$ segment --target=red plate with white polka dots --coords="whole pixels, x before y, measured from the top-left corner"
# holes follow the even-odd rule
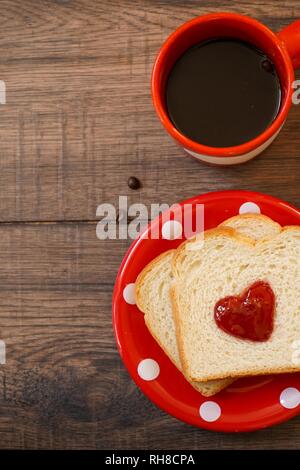
[[[117,277],[113,299],[113,321],[117,343],[122,358],[133,379],[143,392],[158,406],[175,417],[190,424],[212,430],[232,432],[257,430],[284,421],[300,413],[300,373],[239,379],[226,389],[211,398],[206,398],[194,390],[172,363],[149,333],[145,325],[143,315],[136,306],[134,300],[134,284],[138,275],[145,265],[158,255],[169,249],[177,247],[183,240],[175,238],[183,232],[175,216],[175,222],[162,222],[162,218],[155,219],[133,244],[124,258]],[[300,224],[300,211],[287,203],[267,195],[245,191],[224,191],[197,196],[180,204],[191,204],[193,208],[198,204],[204,204],[204,225],[205,230],[215,227],[226,219],[239,213],[254,212],[267,215],[282,225]],[[148,236],[150,228],[159,230],[159,239],[152,239]],[[300,356],[300,337],[299,339],[299,358]]]

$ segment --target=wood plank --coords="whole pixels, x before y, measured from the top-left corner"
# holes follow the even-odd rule
[[[223,10],[235,11],[236,7],[229,2],[199,1],[180,2],[133,0],[49,2],[29,0],[1,1],[3,14],[0,20],[1,78],[7,84],[7,104],[1,107],[0,136],[0,221],[41,220],[95,220],[96,206],[103,202],[115,202],[119,194],[128,194],[133,202],[174,202],[199,193],[217,189],[244,188],[260,190],[282,197],[293,203],[298,203],[299,168],[298,160],[300,108],[295,106],[281,135],[265,154],[256,160],[238,168],[219,169],[209,168],[185,156],[167,136],[156,118],[151,101],[149,83],[153,60],[162,42],[175,27],[198,14]],[[239,2],[239,10],[260,19],[276,30],[300,16],[300,3],[292,0],[279,4],[268,0],[261,4],[245,1]],[[127,178],[133,175],[139,177],[143,186],[141,190],[134,192],[127,187]]]
[[[95,224],[59,223],[37,224],[5,224],[0,226],[1,245],[0,250],[0,308],[1,322],[0,337],[6,342],[7,360],[5,365],[0,367],[0,448],[94,448],[98,446],[98,427],[109,406],[114,403],[115,394],[106,395],[106,386],[115,387],[120,368],[120,363],[111,326],[111,297],[114,280],[122,253],[128,242],[117,242],[115,255],[111,256],[110,241],[100,242],[96,237]]]
[[[115,343],[111,329],[111,297],[113,285],[121,254],[128,242],[99,241],[96,237],[95,224],[58,224],[28,224],[17,227],[13,225],[0,225],[1,246],[0,251],[0,292],[1,336],[7,346],[7,365],[21,364],[28,368],[41,364],[75,364],[79,366],[88,364],[99,358],[103,347],[107,351],[115,351]],[[116,244],[115,249],[111,250],[112,243]]]

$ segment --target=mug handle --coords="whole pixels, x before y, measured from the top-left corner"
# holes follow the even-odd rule
[[[279,38],[284,44],[291,58],[293,65],[295,69],[300,68],[300,20],[297,20],[281,30],[276,34]]]

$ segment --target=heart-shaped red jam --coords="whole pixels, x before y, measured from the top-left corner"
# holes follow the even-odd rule
[[[267,282],[261,281],[257,281],[248,288],[239,296],[229,296],[222,299],[217,302],[214,309],[214,317],[218,326],[227,333],[240,338],[248,339],[254,341],[265,341],[269,339],[272,333],[275,308],[275,296],[271,287]]]

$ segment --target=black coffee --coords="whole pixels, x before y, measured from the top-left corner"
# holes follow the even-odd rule
[[[239,145],[256,137],[264,131],[278,115],[281,99],[281,91],[279,78],[272,62],[262,51],[247,43],[233,39],[220,38],[201,43],[187,50],[178,60],[171,71],[167,81],[166,92],[166,103],[170,119],[178,130],[191,139],[202,144],[215,147],[223,147]]]

